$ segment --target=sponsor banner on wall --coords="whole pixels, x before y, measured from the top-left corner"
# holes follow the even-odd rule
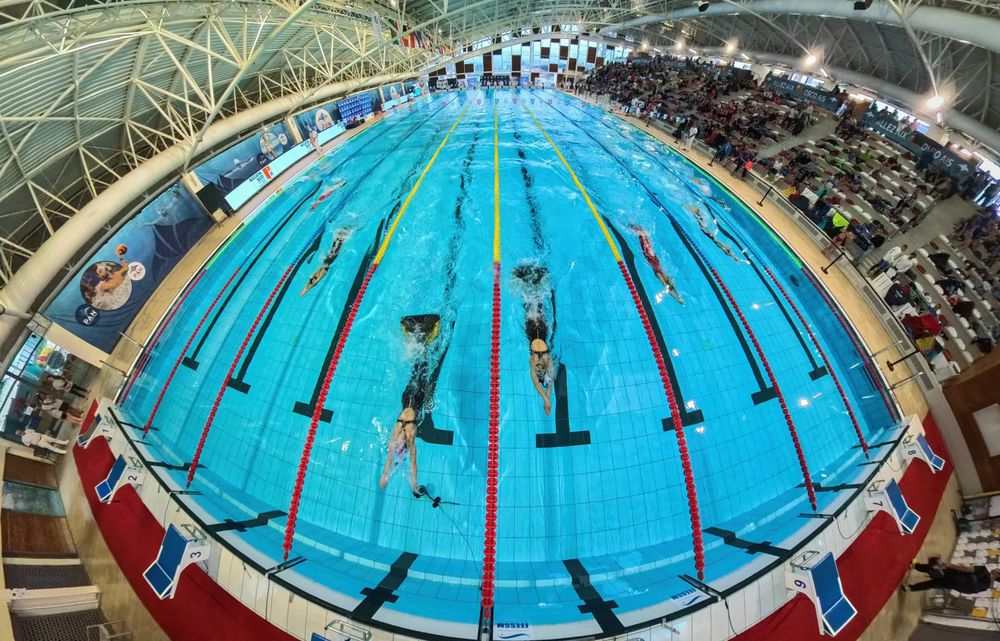
[[[837,94],[783,78],[772,76],[765,79],[765,83],[781,93],[798,99],[816,102],[816,106],[831,112],[835,112],[840,108],[842,103]]]
[[[299,160],[303,158],[313,151],[312,145],[308,139],[289,149],[275,160],[255,173],[225,196],[226,200],[233,209],[237,209],[250,200],[270,182],[279,176]],[[331,138],[345,130],[340,125],[336,125],[326,132],[336,129],[336,133],[329,136]]]
[[[308,140],[312,129],[318,133],[318,143],[322,145],[331,140],[344,131],[344,127],[339,124],[340,118],[335,101],[320,107],[307,111],[295,116],[295,120],[303,139]]]
[[[220,153],[195,168],[194,172],[204,184],[214,183],[223,195],[227,195],[266,167],[296,144],[294,140],[283,124],[277,123],[268,127],[262,132],[253,135]]]
[[[899,118],[893,113],[886,110],[877,112],[870,108],[862,117],[862,124],[871,128],[877,133],[916,154],[921,153],[920,146],[912,140],[917,128],[906,123],[901,123]]]
[[[67,285],[54,299],[43,314],[83,340],[106,352],[110,352],[151,295],[175,265],[205,233],[213,223],[198,200],[179,184],[174,184],[146,206],[122,227],[98,250],[87,260],[83,269],[74,275]]]
[[[919,132],[914,132],[911,143],[916,146],[915,152],[919,159],[925,153],[930,152],[932,160],[930,166],[943,168],[953,177],[959,179],[975,170],[979,163],[974,159],[968,159]]]

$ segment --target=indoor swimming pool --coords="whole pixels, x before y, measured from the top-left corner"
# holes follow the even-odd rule
[[[693,587],[702,581],[724,591],[783,561],[824,523],[812,517],[838,508],[870,473],[882,437],[899,417],[851,331],[794,253],[726,189],[655,138],[598,108],[559,92],[523,89],[439,93],[401,106],[309,166],[256,210],[195,278],[119,403],[137,434],[150,423],[145,440],[161,471],[196,494],[184,496],[217,537],[262,568],[276,568],[275,580],[360,621],[421,635],[468,637],[479,623],[487,594],[497,623],[530,626],[535,639],[613,633],[698,606],[705,597]],[[498,430],[491,431],[491,385],[497,394]],[[496,304],[499,341],[492,339]]]

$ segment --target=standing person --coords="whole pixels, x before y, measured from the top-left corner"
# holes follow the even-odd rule
[[[70,394],[84,399],[89,390],[77,385],[68,379],[60,375],[50,375],[43,376],[39,386],[50,388],[60,395]]]
[[[977,594],[990,589],[994,582],[1000,580],[1000,570],[990,570],[984,565],[972,566],[968,565],[944,563],[937,557],[929,558],[928,563],[918,563],[914,565],[914,569],[928,576],[929,580],[913,584],[902,584],[901,589],[905,592],[914,592],[935,589],[943,589],[952,590],[965,594]]]
[[[64,446],[68,444],[68,440],[60,440],[39,432],[31,428],[16,430],[15,434],[20,436],[22,443],[29,447],[36,447],[50,450],[58,454],[66,454],[66,450],[56,446]]]
[[[309,140],[311,145],[318,155],[321,156],[323,155],[323,151],[321,147],[318,142],[318,134],[317,130],[313,127],[309,127]]]
[[[685,133],[684,141],[683,146],[685,150],[691,150],[692,145],[698,133],[698,129],[696,121],[692,121],[690,126]]]
[[[75,425],[81,424],[82,420],[82,413],[78,410],[71,407],[69,403],[55,397],[46,395],[38,395],[36,399],[39,409],[57,420],[65,420]]]

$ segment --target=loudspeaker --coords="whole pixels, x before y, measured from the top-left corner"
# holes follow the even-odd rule
[[[221,211],[225,215],[231,215],[233,212],[228,202],[226,201],[222,192],[214,182],[210,182],[197,193],[198,199],[217,222],[221,222],[219,218],[215,212]]]

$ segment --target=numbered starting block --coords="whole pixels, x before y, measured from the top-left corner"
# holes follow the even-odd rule
[[[101,503],[110,503],[119,489],[127,484],[136,487],[141,486],[144,479],[144,471],[138,460],[127,461],[124,455],[118,455],[114,462],[105,479],[95,486],[96,495]]]
[[[113,433],[111,425],[107,422],[102,420],[104,418],[98,413],[94,418],[90,429],[84,434],[80,434],[77,438],[77,444],[84,449],[88,448],[95,438],[99,436],[103,437],[109,441]]]
[[[909,434],[902,442],[903,448],[903,456],[905,460],[919,459],[925,462],[935,474],[943,470],[945,463],[944,459],[936,454],[928,443],[924,434]]]
[[[160,599],[168,599],[173,597],[181,574],[187,566],[196,563],[207,561],[210,553],[210,547],[203,537],[196,536],[196,530],[192,529],[185,534],[171,523],[167,529],[156,558],[142,576]]]
[[[902,493],[901,489],[895,479],[891,479],[887,482],[876,481],[868,488],[865,500],[867,509],[873,512],[884,511],[894,518],[902,534],[912,534],[920,521],[920,516],[910,509]]]
[[[836,636],[857,614],[857,610],[849,601],[844,593],[835,559],[832,553],[823,554],[817,551],[808,551],[791,561],[785,575],[787,588],[804,594],[812,601],[816,609],[820,633],[829,636]]]

